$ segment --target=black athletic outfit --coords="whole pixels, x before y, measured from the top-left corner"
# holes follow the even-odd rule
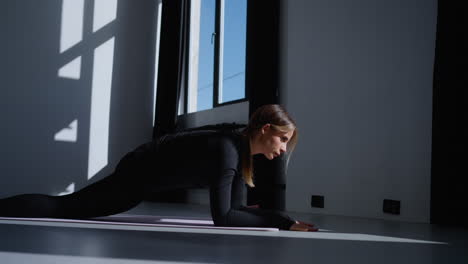
[[[37,194],[24,194],[0,200],[0,216],[23,217],[87,218],[117,214],[131,209],[155,191],[169,190],[182,188],[205,187],[210,187],[210,202],[212,218],[216,226],[240,226],[275,227],[288,230],[294,221],[286,215],[278,211],[248,208],[241,204],[246,188],[241,172],[240,153],[247,143],[239,133],[223,131],[191,131],[165,135],[157,140],[140,146],[122,158],[111,175],[72,194],[61,196],[53,196]]]

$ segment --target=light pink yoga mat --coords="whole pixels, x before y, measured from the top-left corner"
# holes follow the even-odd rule
[[[50,218],[27,218],[5,217],[0,217],[0,220],[30,221],[45,222],[77,223],[92,224],[128,225],[133,226],[145,226],[160,227],[183,228],[217,229],[232,230],[242,230],[265,231],[277,231],[280,229],[274,228],[248,227],[226,227],[214,226],[213,221],[208,219],[193,218],[166,216],[136,215],[119,214],[111,216],[83,219],[72,219]]]

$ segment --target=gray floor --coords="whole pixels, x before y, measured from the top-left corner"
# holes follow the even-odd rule
[[[289,213],[292,217],[314,223],[320,228],[320,232],[261,231],[205,230],[190,228],[138,227],[95,224],[73,224],[45,223],[0,220],[0,263],[33,263],[37,264],[50,263],[202,263],[445,263],[468,263],[468,229],[441,226],[359,218]],[[125,214],[154,215],[176,217],[192,217],[209,218],[209,208],[201,205],[185,205],[144,203]]]

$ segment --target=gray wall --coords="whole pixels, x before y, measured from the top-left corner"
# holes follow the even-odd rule
[[[22,1],[0,1],[1,18],[0,75],[1,94],[0,99],[0,123],[2,128],[0,132],[0,198],[16,194],[29,192],[49,194],[57,194],[64,191],[71,183],[75,183],[75,191],[109,174],[123,155],[138,145],[151,139],[153,116],[153,87],[157,6],[158,1],[141,1],[121,0],[117,1],[116,19],[93,34],[92,28],[94,0],[85,0],[83,41],[61,54],[59,49],[61,28],[62,1]],[[93,58],[94,49],[111,37],[115,38],[110,109],[108,156],[108,165],[89,181],[87,177],[90,122]],[[78,54],[82,56],[80,80],[76,80],[58,77],[58,69]],[[77,142],[54,141],[54,135],[76,118],[78,122]]]
[[[429,222],[432,107],[432,78],[435,43],[437,0],[399,0],[395,1],[377,0],[295,0],[283,2],[281,26],[282,41],[281,72],[282,97],[287,108],[296,119],[300,130],[299,144],[289,163],[287,193],[287,209],[293,211],[377,218],[419,222]],[[383,199],[401,200],[401,215],[397,216],[382,213]],[[311,208],[310,198],[312,194],[325,195],[325,209]]]

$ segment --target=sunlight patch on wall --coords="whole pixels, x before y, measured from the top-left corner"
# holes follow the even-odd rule
[[[76,142],[77,140],[78,121],[76,118],[75,120],[71,122],[68,126],[62,129],[54,135],[54,140],[57,141],[72,142]]]
[[[95,32],[106,25],[114,20],[115,20],[117,11],[117,0],[94,0],[94,9],[93,28],[93,32]]]
[[[84,0],[63,0],[62,5],[62,15],[61,28],[60,49],[60,53],[62,53],[78,43],[82,40],[83,34],[83,24],[84,4]]]
[[[78,80],[80,79],[81,71],[81,55],[58,70],[58,76],[63,78],[67,78],[71,79]]]
[[[70,185],[66,187],[65,191],[58,193],[57,196],[61,196],[73,193],[75,190],[75,183],[71,183]]]
[[[108,143],[109,131],[110,99],[112,80],[114,48],[114,37],[109,39],[98,47],[94,46],[88,47],[94,43],[83,39],[84,33],[84,12],[90,8],[85,9],[85,0],[63,0],[62,3],[60,47],[60,53],[63,53],[77,44],[81,42],[84,50],[94,49],[91,96],[88,166],[87,178],[90,179],[108,164]],[[116,19],[117,13],[117,0],[94,0],[93,19],[93,33],[107,25]],[[86,59],[83,53],[60,67],[57,72],[58,77],[76,80],[80,80],[81,76],[82,57]],[[77,142],[77,120],[75,120],[67,127],[62,129],[53,136],[56,141],[73,142]],[[89,79],[88,75],[85,79]]]
[[[88,164],[88,180],[90,179],[108,164],[108,150],[109,128],[110,106],[113,66],[114,44],[114,37],[113,37],[95,49],[94,54],[92,85],[91,112],[90,125],[89,147]]]
[[[162,4],[162,0],[158,0],[158,7],[156,31],[156,39],[155,60],[154,82],[153,105],[153,119],[152,117],[153,123],[153,128],[155,124],[156,105],[157,85],[158,77],[159,57],[159,52],[160,34],[161,24]]]

